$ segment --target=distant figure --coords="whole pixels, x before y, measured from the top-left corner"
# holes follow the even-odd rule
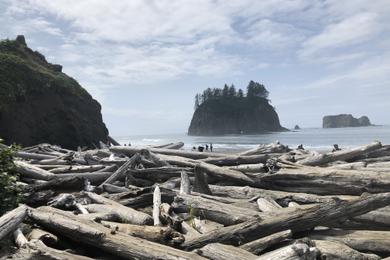
[[[209,149],[209,147],[207,143],[205,146],[206,147],[206,151],[210,150]]]
[[[127,144],[124,144],[124,146],[127,146]]]
[[[199,152],[203,152],[204,151],[204,147],[202,146],[198,146],[198,150]]]
[[[196,151],[196,147],[194,145],[192,148],[192,151]]]
[[[131,143],[129,142],[128,146],[131,146]]]
[[[213,146],[211,142],[210,145],[210,152],[213,152]]]
[[[332,151],[332,152],[339,151],[341,150],[338,145],[339,144],[335,144],[333,145],[334,147]]]
[[[304,150],[303,144],[301,144],[296,148],[299,150]]]

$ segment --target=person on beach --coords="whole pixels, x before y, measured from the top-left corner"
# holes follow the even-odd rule
[[[209,149],[209,147],[207,143],[205,146],[206,147],[206,151],[210,150]]]
[[[304,150],[303,144],[301,144],[296,148],[299,150]]]
[[[211,142],[210,145],[210,152],[213,152],[213,146]]]
[[[202,146],[198,146],[198,150],[199,152],[203,152],[204,151],[204,147]]]
[[[335,144],[333,145],[334,147],[332,151],[332,152],[339,151],[341,150],[338,145],[339,144]]]

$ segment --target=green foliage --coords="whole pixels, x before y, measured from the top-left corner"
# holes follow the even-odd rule
[[[21,192],[20,188],[17,185],[18,176],[16,172],[14,163],[13,162],[13,155],[17,148],[13,145],[11,148],[5,147],[7,148],[0,148],[0,198],[1,196],[0,205],[0,216],[6,212],[18,206],[22,199]]]
[[[235,85],[228,86],[226,83],[223,88],[208,88],[204,90],[202,94],[196,94],[195,99],[195,110],[201,106],[201,105],[207,101],[216,100],[223,102],[224,101],[231,104],[235,102],[236,103],[259,103],[257,102],[265,103],[263,102],[269,103],[268,97],[269,93],[265,87],[261,84],[257,82],[250,81],[247,87],[247,91],[246,95],[242,89],[236,90]]]

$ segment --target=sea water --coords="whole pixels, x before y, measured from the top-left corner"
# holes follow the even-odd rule
[[[212,143],[215,151],[223,151],[228,150],[237,151],[241,151],[253,148],[261,144],[266,144],[278,141],[294,149],[301,144],[307,149],[312,150],[323,151],[332,150],[333,144],[337,144],[342,148],[351,148],[370,143],[377,140],[382,142],[382,144],[390,144],[390,126],[372,126],[370,127],[361,127],[339,128],[324,129],[320,128],[309,128],[298,130],[293,130],[286,132],[277,132],[255,135],[235,135],[213,136],[189,136],[185,133],[179,134],[136,135],[132,136],[120,136],[114,137],[122,144],[127,144],[131,143],[132,146],[151,146],[164,144],[181,141],[185,143],[184,149],[190,149]]]

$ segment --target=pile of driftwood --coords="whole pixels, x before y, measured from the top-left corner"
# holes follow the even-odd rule
[[[262,145],[255,149],[238,154],[225,154],[180,150],[182,143],[158,147],[111,146],[100,149],[81,151],[72,151],[46,144],[25,148],[17,152],[15,162],[27,203],[0,217],[0,240],[13,239],[15,243],[15,251],[6,257],[13,259],[245,259],[381,259],[390,256],[390,206],[390,157],[390,146],[382,146],[379,141],[362,147],[321,154],[300,149],[293,150],[279,143]]]

